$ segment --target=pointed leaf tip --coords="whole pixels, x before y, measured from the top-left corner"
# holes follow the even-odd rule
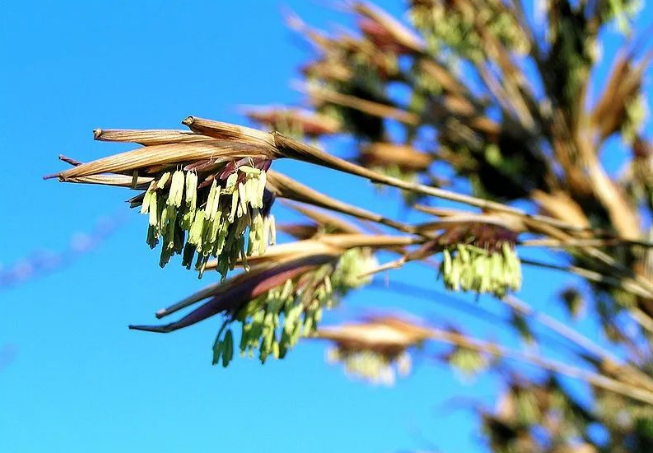
[[[150,325],[130,325],[128,326],[129,330],[134,330],[150,332],[159,333],[169,333],[168,325],[162,325],[158,326]]]

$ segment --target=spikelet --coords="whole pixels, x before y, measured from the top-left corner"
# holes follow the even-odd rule
[[[376,385],[381,385],[392,386],[395,382],[397,373],[402,377],[408,375],[411,369],[411,362],[410,355],[404,351],[399,354],[394,354],[390,355],[370,350],[359,350],[344,348],[337,345],[327,349],[326,358],[328,363],[334,364],[341,363],[344,365],[345,372],[349,377],[360,379]]]
[[[377,265],[369,249],[353,248],[343,253],[335,263],[326,264],[285,282],[243,305],[233,316],[225,319],[216,339],[213,350],[223,354],[225,350],[225,342],[224,333],[227,326],[237,321],[241,324],[240,355],[253,357],[256,350],[262,364],[271,357],[278,359],[284,358],[288,351],[295,347],[300,338],[314,336],[324,310],[332,308],[345,293],[369,281],[358,276],[367,272]],[[214,355],[214,364],[219,360]]]
[[[446,288],[453,291],[474,292],[478,294],[491,293],[498,297],[502,297],[509,293],[520,289],[522,280],[521,263],[515,249],[517,234],[506,227],[479,222],[472,222],[446,231],[437,239],[442,248],[442,259],[439,270]]]
[[[182,265],[189,268],[195,258],[195,268],[201,277],[210,258],[218,258],[217,268],[223,277],[241,261],[246,261],[247,256],[264,253],[270,240],[274,239],[274,223],[269,216],[261,213],[269,211],[264,204],[266,177],[265,171],[249,165],[236,166],[225,178],[216,173],[208,188],[201,188],[196,171],[179,170],[164,173],[152,181],[142,197],[141,213],[149,215],[147,242],[153,249],[160,241],[162,245],[160,264],[164,267],[174,254],[183,254]]]
[[[475,292],[480,294],[485,293],[491,293],[499,297],[505,296],[508,292],[520,290],[522,278],[520,261],[512,246],[505,242],[501,244],[500,250],[489,251],[473,245],[459,244],[455,247],[447,248],[443,251],[443,260],[440,267],[440,271],[446,288],[453,291]]]

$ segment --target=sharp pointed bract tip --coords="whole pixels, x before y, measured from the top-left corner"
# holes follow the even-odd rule
[[[165,328],[165,326],[159,326],[137,325],[130,325],[127,327],[131,330],[145,331],[149,332],[160,333],[168,333],[168,332]]]

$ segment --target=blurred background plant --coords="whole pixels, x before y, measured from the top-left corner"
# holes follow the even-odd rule
[[[642,87],[652,53],[643,51],[648,36],[633,36],[629,24],[639,8],[637,2],[542,1],[535,5],[542,15],[530,18],[523,3],[488,0],[410,0],[405,21],[393,17],[369,2],[348,2],[346,9],[357,18],[357,28],[332,34],[313,29],[292,15],[288,23],[313,45],[313,56],[302,68],[304,93],[317,118],[325,116],[340,123],[338,133],[356,137],[354,161],[387,175],[442,188],[449,188],[550,216],[578,228],[574,231],[522,217],[510,241],[526,246],[533,232],[549,237],[539,244],[563,248],[568,270],[586,276],[589,288],[561,288],[559,302],[573,319],[583,316],[595,317],[611,342],[609,350],[598,347],[571,327],[501,291],[494,294],[512,313],[506,321],[520,336],[528,353],[507,352],[500,344],[479,341],[454,323],[411,344],[423,343],[424,338],[449,342],[452,349],[436,358],[467,375],[495,371],[505,378],[505,389],[494,410],[478,409],[490,450],[498,452],[650,451],[653,439],[651,406],[615,390],[624,383],[651,395],[653,380],[650,372],[653,299],[625,282],[638,281],[651,288],[650,248],[619,245],[608,238],[645,241],[650,238],[650,145],[642,129],[648,107]],[[601,63],[601,30],[615,26],[628,37],[605,81],[597,81],[595,67]],[[497,238],[484,239],[479,232],[459,231],[468,218],[438,237],[459,250],[476,241],[480,255],[497,246]],[[605,143],[619,136],[630,155],[620,176],[606,168]],[[572,373],[589,383],[593,395],[590,404],[580,404],[555,376]],[[548,363],[543,350],[552,346],[549,334],[564,341],[557,347],[573,349],[575,357],[566,364]],[[548,371],[537,379],[514,370],[507,358],[529,361]],[[386,353],[381,337],[376,343],[360,343],[357,350],[375,354],[386,364],[398,352]],[[332,360],[346,360],[352,355],[341,339],[323,331],[337,345]],[[441,208],[425,210],[440,217],[426,231],[442,230],[447,213]],[[443,271],[446,287],[451,270],[450,248],[444,247]],[[383,366],[366,359],[376,379],[387,380]],[[283,125],[252,115],[253,120],[283,131]],[[422,194],[410,192],[405,198],[410,208],[416,199],[427,200]],[[361,333],[352,333],[352,340],[366,337]],[[301,130],[301,121],[294,122],[294,131]],[[285,109],[277,108],[275,116],[282,117]]]
[[[649,452],[653,444],[653,386],[651,340],[653,333],[653,270],[651,266],[651,147],[643,130],[647,102],[643,88],[651,54],[644,51],[647,36],[631,36],[630,23],[639,8],[633,1],[551,1],[538,4],[542,17],[530,17],[522,3],[493,0],[410,0],[405,19],[395,18],[369,2],[350,1],[339,6],[356,19],[356,29],[328,33],[312,28],[295,15],[288,15],[288,24],[310,43],[313,52],[296,86],[307,96],[304,106],[246,108],[249,119],[273,133],[190,117],[183,121],[190,131],[96,131],[97,139],[141,143],[144,148],[85,164],[64,157],[75,168],[56,174],[61,181],[123,186],[141,191],[133,200],[134,207],[151,200],[148,242],[152,247],[164,238],[162,265],[186,245],[212,244],[197,266],[198,271],[218,269],[225,279],[156,314],[160,318],[203,302],[178,321],[162,326],[131,326],[139,330],[171,332],[219,314],[225,318],[214,345],[214,363],[230,364],[235,349],[231,323],[241,322],[240,352],[245,356],[259,350],[259,359],[280,358],[301,338],[330,341],[329,362],[342,363],[349,374],[375,383],[390,384],[408,373],[417,356],[450,365],[466,380],[485,372],[501,377],[504,389],[495,408],[475,407],[491,452]],[[520,339],[518,347],[493,338],[479,338],[453,320],[424,321],[404,316],[370,316],[359,323],[320,328],[322,310],[331,308],[351,290],[372,282],[371,275],[405,266],[433,267],[449,291],[489,295],[510,314],[500,321]],[[366,178],[380,186],[400,188],[406,210],[421,212],[420,222],[408,224],[332,198],[269,169],[275,160],[287,157]],[[584,316],[596,320],[610,345],[601,346],[571,326],[513,296],[522,286],[522,265],[571,273],[585,279],[581,286],[560,288],[558,302],[572,322]],[[267,247],[273,236],[254,223],[263,211],[266,218],[274,199],[289,200],[304,220],[278,228],[296,241]],[[601,60],[601,32],[615,26],[628,37],[605,81],[594,77]],[[356,147],[347,161],[322,150],[322,137],[350,137]],[[606,141],[619,137],[629,154],[621,173],[607,166]],[[590,398],[582,403],[561,379],[561,375],[585,382]],[[551,262],[519,257],[520,252],[535,247],[558,251]],[[265,192],[244,196],[250,173],[265,183]],[[193,240],[193,222],[180,223],[190,206],[199,223]],[[541,368],[541,374],[524,374],[520,362]],[[232,239],[226,249],[218,247],[220,231]],[[371,255],[392,257],[381,265]],[[554,357],[563,350],[566,360]],[[482,314],[484,306],[471,308]]]

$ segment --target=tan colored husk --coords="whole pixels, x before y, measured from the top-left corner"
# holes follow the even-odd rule
[[[336,327],[327,327],[320,329],[314,337],[319,338],[326,339],[345,344],[354,344],[363,349],[369,349],[382,348],[390,346],[403,348],[408,347],[412,344],[403,332],[399,331],[388,326],[376,324],[353,324]]]
[[[267,263],[272,263],[280,260],[305,256],[324,254],[330,254],[334,256],[338,256],[345,252],[345,248],[340,247],[337,245],[327,243],[319,240],[310,239],[308,240],[298,241],[282,244],[270,246],[267,249],[265,254],[258,256],[251,256],[247,258],[248,265],[255,266]],[[218,265],[218,260],[211,260],[206,265],[206,269],[213,269]]]
[[[412,125],[418,125],[419,121],[419,116],[414,113],[406,111],[396,107],[367,100],[357,97],[340,93],[323,87],[312,86],[303,84],[294,84],[299,91],[307,93],[312,99],[324,102],[330,102],[345,107],[356,109],[364,113],[382,118],[390,118],[405,124]]]
[[[583,228],[588,228],[590,224],[581,207],[566,192],[560,191],[552,193],[546,193],[540,190],[536,190],[531,193],[531,198],[538,203],[544,212],[551,216],[565,221]]]
[[[177,143],[190,143],[207,141],[209,142],[213,139],[208,136],[189,131],[177,130],[110,130],[96,129],[94,132],[94,138],[99,141],[118,142],[125,142],[138,143],[145,146],[150,146]]]
[[[421,234],[468,224],[473,223],[481,223],[490,225],[494,225],[506,228],[517,233],[523,232],[526,230],[516,217],[512,219],[508,218],[483,214],[469,214],[467,215],[453,216],[449,218],[445,218],[437,221],[416,225],[417,232]],[[516,230],[514,227],[521,228]]]
[[[604,140],[618,129],[623,120],[626,109],[626,105],[641,89],[643,74],[653,56],[651,52],[639,63],[634,65],[632,53],[622,51],[617,57],[613,67],[607,84],[592,113],[592,121],[599,134],[600,140]]]
[[[130,172],[134,170],[165,164],[175,164],[183,162],[189,162],[207,159],[253,157],[270,157],[264,148],[251,145],[236,143],[225,140],[213,140],[209,142],[179,143],[149,146],[99,159],[56,174],[61,181],[67,181],[71,178],[109,173],[115,173]]]
[[[346,346],[354,346],[358,348],[371,350],[392,348],[403,349],[413,346],[429,337],[430,330],[408,321],[395,317],[375,317],[363,323],[353,324],[347,324],[339,326],[325,327],[318,330],[315,336],[317,338],[330,340]]]
[[[421,234],[424,233],[470,223],[482,223],[500,226],[508,229],[517,233],[528,231],[522,219],[516,216],[504,213],[470,213],[466,211],[451,209],[442,209],[419,205],[414,206],[416,210],[441,217],[439,220],[422,224],[416,226],[416,231]]]
[[[447,120],[452,116],[460,119],[464,119],[465,124],[474,129],[475,124],[473,123],[472,118],[480,118],[479,111],[468,99],[455,95],[447,94],[442,96],[435,102],[433,102],[428,114],[431,120],[439,123]]]
[[[430,58],[424,58],[419,60],[419,69],[424,72],[425,75],[433,79],[442,87],[444,91],[457,94],[466,97],[469,93],[465,86],[461,84],[457,78],[451,73],[449,69]]]
[[[219,139],[238,142],[259,147],[267,152],[274,153],[275,149],[274,138],[268,133],[259,130],[217,121],[208,120],[191,116],[189,116],[181,122],[195,132]]]
[[[104,185],[125,187],[132,188],[144,188],[154,179],[149,177],[137,177],[135,181],[133,177],[122,175],[93,175],[91,176],[74,177],[66,179],[66,182],[89,184]]]
[[[340,127],[340,123],[333,118],[307,110],[301,109],[282,107],[265,107],[243,106],[241,109],[247,117],[259,123],[272,124],[281,119],[292,122],[296,122],[300,125],[307,127],[310,130],[317,132],[319,131],[319,135],[339,133]],[[312,134],[306,132],[307,136]]]
[[[433,156],[427,154],[416,150],[409,146],[390,143],[373,143],[364,147],[362,151],[362,158],[370,160],[372,164],[388,165],[395,164],[406,170],[423,171],[429,167],[433,160]]]
[[[350,248],[367,247],[378,249],[386,249],[422,243],[424,239],[405,236],[371,235],[367,234],[325,234],[315,238],[272,246],[268,248],[265,254],[258,256],[252,256],[247,258],[248,265],[256,265],[287,257],[309,256],[319,254],[335,254],[340,255]],[[206,264],[206,269],[214,269],[217,265],[217,260],[211,260]]]
[[[335,234],[320,236],[319,240],[327,244],[348,249],[358,247],[385,248],[391,248],[395,247],[419,244],[424,242],[423,238],[404,236],[374,235],[363,234]]]
[[[336,61],[330,60],[322,60],[311,63],[313,64],[302,69],[305,74],[311,74],[315,73],[320,74],[321,77],[328,80],[339,81],[347,81],[351,79],[353,75],[353,71],[348,67]]]

